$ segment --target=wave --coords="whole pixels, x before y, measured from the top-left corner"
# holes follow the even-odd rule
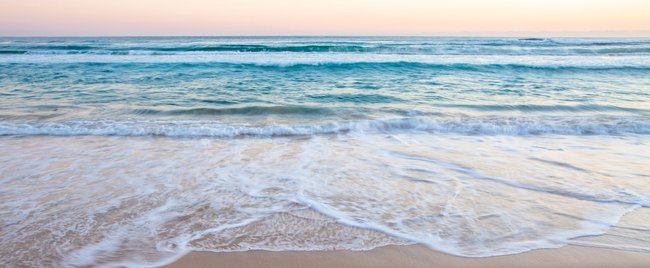
[[[313,114],[322,115],[333,114],[332,110],[324,108],[301,106],[247,106],[245,107],[221,108],[199,108],[177,109],[162,110],[158,109],[136,109],[132,111],[133,114],[144,115],[308,115]]]
[[[319,94],[315,95],[308,95],[309,98],[320,102],[335,103],[386,103],[399,102],[403,100],[397,97],[378,94]],[[376,87],[370,86],[366,86],[366,89],[376,89]]]
[[[333,38],[318,38],[314,39],[296,38],[275,39],[271,38],[232,38],[228,39],[210,38],[185,38],[181,39],[167,38],[137,38],[101,39],[94,40],[62,40],[54,43],[28,39],[23,43],[16,40],[5,42],[0,45],[1,54],[27,54],[36,55],[69,54],[126,55],[148,55],[205,54],[229,52],[238,53],[368,53],[391,54],[440,55],[650,55],[650,40],[604,39],[545,39],[541,38],[465,39],[431,38],[385,38],[381,39],[360,38],[343,41]]]
[[[40,50],[89,50],[101,48],[101,47],[85,45],[80,45],[70,44],[68,45],[57,45],[37,46],[23,46],[26,48],[33,50],[37,49]]]
[[[77,54],[88,55],[147,55],[152,56],[175,55],[207,55],[226,52],[241,53],[353,53],[386,54],[427,55],[543,55],[551,56],[558,55],[639,55],[650,55],[650,46],[632,47],[607,47],[601,48],[579,47],[562,47],[558,48],[540,47],[533,48],[519,47],[441,47],[381,46],[372,47],[360,46],[332,46],[326,45],[288,46],[280,47],[256,45],[230,45],[228,46],[184,47],[152,48],[139,48],[117,49],[106,48],[100,49],[74,49],[70,50],[58,49],[29,49],[18,47],[14,49],[4,50],[0,49],[0,54],[58,55],[73,55]]]
[[[650,112],[650,110],[646,109],[625,107],[610,105],[584,104],[578,105],[537,105],[533,104],[515,105],[510,105],[506,104],[496,105],[483,104],[479,105],[469,104],[434,104],[438,107],[453,108],[457,108],[480,111],[510,111],[533,112],[619,112],[642,113]]]
[[[232,44],[230,45],[193,46],[170,47],[154,48],[131,48],[130,50],[160,51],[171,52],[371,52],[376,50],[375,48],[371,47],[356,45],[293,45],[275,46],[265,45],[243,44]]]
[[[563,56],[489,56],[479,57],[464,55],[448,55],[442,56],[420,55],[349,54],[339,53],[298,53],[289,55],[284,53],[269,53],[257,55],[253,53],[220,53],[208,55],[169,55],[152,57],[148,55],[125,55],[121,56],[101,55],[11,55],[0,57],[0,64],[28,63],[37,64],[118,64],[126,66],[135,66],[139,64],[181,64],[185,66],[196,66],[200,67],[238,65],[274,67],[294,67],[317,66],[327,68],[417,68],[482,70],[486,68],[497,69],[584,70],[640,70],[647,71],[650,67],[650,57],[639,56],[601,57]]]
[[[145,108],[132,110],[130,114],[141,115],[171,116],[192,115],[244,115],[248,116],[261,115],[334,115],[344,109],[340,107],[335,109],[326,107],[288,105],[290,106],[250,106],[223,108],[213,108],[205,107],[191,108],[163,109]],[[505,112],[514,111],[531,113],[538,112],[567,112],[571,113],[590,112],[621,112],[639,115],[650,115],[650,109],[635,108],[610,105],[585,104],[577,105],[536,105],[532,104],[516,105],[464,104],[455,104],[439,103],[430,105],[434,107],[447,108],[456,108],[464,110]],[[396,97],[377,94],[319,94],[306,96],[315,101],[326,103],[367,103],[371,104],[399,102],[403,100]],[[394,109],[383,109],[382,111],[398,115],[440,115],[440,113],[409,109],[409,110],[393,108]],[[370,111],[356,106],[351,112],[363,113]],[[32,107],[40,109],[40,107]]]
[[[26,54],[29,52],[26,50],[0,50],[0,55],[5,54],[9,55],[14,54],[20,55],[21,54]]]
[[[270,125],[264,126],[226,125],[216,121],[80,121],[33,123],[22,123],[6,122],[0,123],[0,136],[36,136],[40,135],[55,136],[141,136],[234,138],[257,137],[261,138],[272,137],[303,136],[337,134],[399,133],[412,132],[439,134],[482,135],[509,135],[518,136],[541,135],[650,135],[650,119],[645,117],[470,117],[455,117],[425,118],[410,117],[357,121],[331,122],[309,125]]]

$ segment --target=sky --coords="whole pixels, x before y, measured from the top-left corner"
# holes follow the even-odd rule
[[[274,0],[0,0],[0,36],[97,36],[240,35],[479,35],[508,36],[512,35],[605,36],[641,36],[650,37],[650,0]]]

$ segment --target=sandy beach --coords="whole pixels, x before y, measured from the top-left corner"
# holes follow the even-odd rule
[[[368,251],[289,251],[283,252],[255,251],[226,253],[194,252],[188,254],[166,267],[174,268],[195,267],[237,267],[241,268],[250,267],[284,268],[299,267],[339,267],[343,268],[380,267],[443,267],[447,268],[460,267],[504,268],[509,267],[587,267],[591,268],[602,267],[648,267],[650,263],[650,253],[634,252],[574,246],[569,246],[558,249],[543,249],[520,254],[483,258],[469,258],[453,256],[438,252],[421,245],[412,246],[387,246]]]

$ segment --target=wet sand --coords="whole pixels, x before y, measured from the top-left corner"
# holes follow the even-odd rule
[[[413,268],[422,267],[442,267],[446,268],[461,267],[501,268],[514,267],[583,267],[587,268],[610,267],[650,267],[650,253],[634,252],[586,247],[574,246],[568,246],[558,249],[544,249],[513,255],[482,258],[469,258],[453,256],[438,252],[421,245],[411,246],[387,246],[368,251],[289,251],[281,252],[257,251],[222,253],[202,252],[192,252],[166,267],[203,267],[262,268],[323,267],[356,268],[367,267],[378,268],[409,267]]]

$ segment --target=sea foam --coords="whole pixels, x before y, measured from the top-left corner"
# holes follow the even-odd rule
[[[154,136],[177,137],[203,137],[226,138],[300,136],[339,134],[363,134],[416,132],[470,135],[511,135],[518,136],[541,135],[619,135],[632,134],[645,135],[650,134],[650,124],[646,117],[529,117],[483,117],[421,118],[399,118],[353,121],[332,122],[310,125],[273,125],[261,126],[229,125],[214,121],[184,121],[180,120],[158,121],[114,121],[110,120],[37,123],[0,123],[0,135],[7,136],[11,135],[24,136],[42,135],[53,136],[80,136],[84,135],[103,136]]]

